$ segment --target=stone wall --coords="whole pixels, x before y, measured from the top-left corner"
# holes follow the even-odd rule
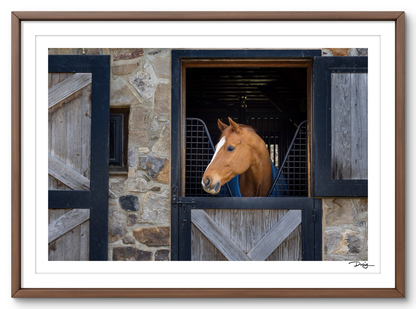
[[[337,198],[335,199],[323,199],[323,260],[330,261],[368,261],[368,198]]]
[[[169,260],[170,244],[170,198],[169,194],[170,170],[170,65],[170,50],[138,49],[110,49],[112,71],[110,107],[130,107],[128,151],[128,175],[110,175],[109,184],[111,190],[118,196],[110,200],[109,211],[109,260]]]
[[[358,199],[350,198],[338,198],[334,199],[323,199],[323,260],[330,261],[368,261],[368,198],[362,198]],[[368,56],[368,49],[364,48],[329,48],[322,51],[323,56]]]

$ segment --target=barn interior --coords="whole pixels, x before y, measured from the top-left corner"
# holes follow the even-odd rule
[[[186,68],[186,118],[198,118],[204,121],[214,144],[218,142],[220,135],[220,131],[217,126],[217,119],[221,119],[224,123],[228,124],[228,116],[237,122],[252,126],[267,144],[272,160],[277,167],[280,167],[294,135],[300,123],[307,119],[307,68],[270,67],[266,68],[262,67],[256,68]]]

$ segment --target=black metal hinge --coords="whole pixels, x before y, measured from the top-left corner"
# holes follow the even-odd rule
[[[317,213],[316,209],[312,209],[312,219],[314,223],[316,220],[316,211]]]
[[[192,208],[194,208],[196,204],[195,200],[193,199],[190,201],[183,201],[180,196],[179,198],[178,191],[178,190],[176,186],[172,186],[172,199],[171,203],[173,208],[177,208],[175,207],[181,208],[182,213],[185,213],[187,210],[187,205],[192,205]]]

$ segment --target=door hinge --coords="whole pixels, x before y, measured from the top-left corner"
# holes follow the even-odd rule
[[[312,209],[312,221],[315,222],[316,220],[316,210],[314,209]]]
[[[179,198],[178,191],[178,190],[176,186],[172,186],[172,199],[171,203],[173,208],[177,208],[175,207],[181,208],[182,213],[185,213],[187,210],[187,206],[190,205],[191,205],[192,208],[195,208],[196,203],[194,199],[193,199],[189,201],[183,201],[180,196]]]

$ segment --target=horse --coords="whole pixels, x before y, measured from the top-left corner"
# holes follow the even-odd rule
[[[267,197],[270,190],[277,170],[271,162],[266,144],[260,136],[258,136],[252,127],[234,122],[229,116],[229,125],[224,124],[219,118],[217,124],[222,133],[219,141],[215,148],[215,152],[210,163],[207,167],[201,181],[204,190],[211,194],[217,194],[220,190],[221,186],[228,182],[232,181],[237,183],[237,189],[242,197]]]

